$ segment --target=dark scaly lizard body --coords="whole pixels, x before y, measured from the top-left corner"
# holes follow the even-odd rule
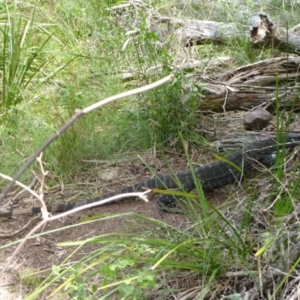
[[[226,160],[231,162],[231,164],[221,161],[217,161],[205,166],[200,167],[195,169],[195,173],[202,186],[203,190],[207,191],[211,191],[236,181],[240,179],[242,175],[249,173],[253,168],[255,161],[264,161],[266,156],[274,152],[278,148],[288,148],[300,144],[300,133],[291,133],[286,135],[282,135],[280,143],[276,142],[276,138],[270,138],[253,143],[241,150],[226,156]],[[95,198],[77,201],[72,203],[48,205],[47,208],[49,212],[62,212],[70,210],[74,208],[99,201],[119,194],[136,192],[140,192],[146,189],[172,189],[177,188],[189,192],[195,188],[192,172],[188,170],[178,172],[173,175],[161,175],[151,179],[121,189],[115,192],[109,193]],[[173,207],[176,200],[172,195],[160,195],[158,199],[159,203],[164,207]],[[0,217],[9,217],[15,214],[21,214],[16,210],[0,213]],[[40,207],[34,207],[29,210],[30,213],[38,213],[41,211]],[[234,165],[242,169],[242,173],[237,169]]]

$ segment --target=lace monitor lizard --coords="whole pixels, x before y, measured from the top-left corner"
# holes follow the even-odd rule
[[[239,180],[244,175],[251,172],[256,161],[264,163],[267,156],[273,153],[279,148],[289,148],[300,144],[300,133],[290,133],[288,134],[282,134],[279,141],[275,138],[270,138],[255,142],[241,150],[225,156],[227,162],[219,160],[207,165],[195,169],[195,175],[202,185],[203,191],[211,191]],[[94,198],[76,201],[72,203],[47,205],[48,212],[61,212],[70,210],[74,208],[114,196],[119,194],[136,192],[140,192],[146,189],[179,189],[189,192],[195,188],[193,177],[191,170],[178,171],[173,175],[161,175],[136,184],[131,186],[125,187],[115,192],[110,193]],[[177,198],[172,195],[162,194],[158,197],[159,205],[165,207],[174,207]],[[0,212],[0,217],[9,217],[20,213],[21,210],[15,209],[15,210],[4,212]],[[41,211],[40,207],[31,207],[27,213],[38,213]],[[237,165],[242,171],[238,170]]]

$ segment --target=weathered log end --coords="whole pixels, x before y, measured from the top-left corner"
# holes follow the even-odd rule
[[[254,14],[248,19],[248,24],[250,28],[250,39],[253,43],[264,42],[265,42],[264,39],[269,36],[270,32],[271,34],[274,28],[274,24],[271,19],[269,15],[263,12],[259,12]]]

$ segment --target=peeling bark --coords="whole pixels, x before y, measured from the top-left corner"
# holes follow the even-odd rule
[[[229,110],[247,110],[260,105],[270,108],[275,107],[276,98],[278,99],[280,107],[296,109],[300,107],[300,74],[299,70],[300,66],[300,57],[276,57],[238,68],[236,70],[223,73],[207,81],[203,89],[203,98],[199,99],[199,108],[202,110],[224,111]]]

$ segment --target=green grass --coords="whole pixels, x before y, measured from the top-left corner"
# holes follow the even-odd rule
[[[75,109],[83,108],[109,96],[152,82],[172,72],[178,54],[173,42],[174,36],[166,37],[162,43],[158,35],[149,31],[145,23],[146,13],[132,8],[119,13],[107,10],[108,6],[119,5],[122,1],[71,0],[13,2],[1,6],[0,13],[0,76],[2,84],[0,99],[1,172],[13,176],[28,157],[74,114]],[[282,271],[289,272],[294,268],[288,256],[282,255],[282,251],[292,252],[293,236],[289,236],[281,217],[291,214],[297,197],[299,178],[287,186],[288,193],[281,186],[285,175],[282,169],[274,167],[271,177],[273,185],[266,206],[272,205],[266,212],[265,234],[253,232],[253,215],[257,216],[257,191],[245,183],[243,199],[239,194],[229,192],[227,205],[216,208],[205,198],[201,186],[197,184],[197,200],[186,195],[185,211],[190,223],[184,228],[173,227],[163,222],[132,213],[125,232],[101,235],[85,240],[64,242],[61,247],[75,247],[74,251],[58,266],[53,266],[48,275],[35,273],[24,275],[23,283],[34,287],[34,291],[25,299],[37,299],[44,292],[53,293],[55,299],[145,299],[148,292],[156,299],[164,299],[196,282],[199,288],[199,300],[212,296],[211,291],[222,284],[228,271],[254,272],[246,279],[255,282],[261,270],[258,259],[264,268],[278,267],[278,260],[288,267]],[[180,153],[184,152],[188,162],[192,166],[188,150],[206,147],[207,143],[199,128],[203,117],[197,107],[197,99],[202,96],[201,84],[190,85],[190,79],[194,74],[194,70],[175,70],[175,81],[143,95],[128,98],[106,106],[80,119],[45,151],[43,161],[51,176],[46,183],[52,185],[62,181],[66,185],[73,182],[77,175],[87,170],[82,159],[111,159],[129,152],[136,152],[150,148],[164,150],[171,145]],[[233,57],[233,63],[229,68],[247,64],[276,55],[276,49],[254,49],[245,38],[222,45],[208,44],[187,49],[184,54],[189,58],[201,60],[227,55]],[[190,1],[185,4],[175,1],[151,1],[152,5],[163,14],[174,10],[177,16],[228,22],[236,21],[240,8],[212,0],[213,8]],[[295,3],[284,6],[284,1],[272,1],[269,13],[279,17],[291,14],[291,20],[298,17]],[[86,245],[93,245],[93,249],[86,256],[74,259],[75,255]],[[127,214],[99,218],[85,222],[102,222],[108,218],[127,218]],[[134,72],[133,79],[127,81],[118,76],[124,71]],[[185,284],[172,284],[182,274],[187,274]],[[230,288],[235,289],[240,284],[238,276],[231,279]],[[24,183],[30,183],[32,176],[28,170],[21,179]],[[162,66],[156,73],[150,74],[147,69],[154,66]],[[251,1],[244,1],[253,13],[256,6]],[[277,128],[283,128],[279,118],[280,114],[277,106]],[[277,159],[276,166],[282,166],[285,154]],[[277,292],[272,299],[281,299],[281,290],[272,289]],[[130,233],[131,228],[138,228],[138,232]],[[288,284],[287,278],[281,278],[283,283]],[[134,29],[137,33],[125,34]],[[245,16],[238,23],[245,23]],[[217,297],[226,291],[221,289]],[[74,263],[67,265],[70,258]],[[1,187],[7,183],[1,180]],[[269,291],[260,291],[264,295]]]

